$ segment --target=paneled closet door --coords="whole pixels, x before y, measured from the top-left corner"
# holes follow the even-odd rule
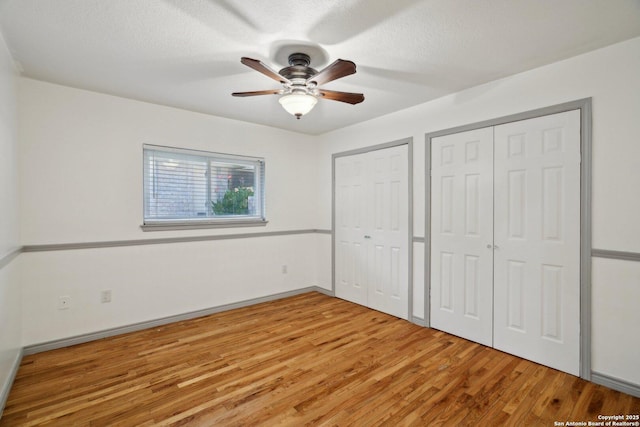
[[[368,211],[367,205],[369,196],[369,191],[366,182],[368,178],[367,167],[367,153],[336,158],[334,163],[335,173],[335,234],[334,239],[335,267],[335,290],[336,296],[361,305],[367,305],[368,297],[368,272],[369,266],[368,243],[365,238],[369,227],[368,220],[365,216]]]
[[[408,218],[408,145],[402,145],[359,154],[335,158],[335,234],[334,239],[336,296],[404,319],[408,318],[409,225]]]
[[[409,264],[408,251],[409,247],[408,212],[408,145],[401,145],[395,147],[369,152],[370,184],[370,200],[366,214],[369,219],[369,234],[370,238],[368,306],[375,309],[404,319],[408,319],[408,278]]]
[[[431,156],[431,270],[430,321],[432,327],[490,346],[492,345],[493,307],[493,128],[484,128],[432,139]]]
[[[579,375],[580,250],[580,112],[575,110],[495,127],[495,213],[494,344],[496,348],[575,375]]]

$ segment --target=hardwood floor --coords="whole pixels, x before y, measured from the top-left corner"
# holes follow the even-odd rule
[[[54,425],[59,426],[106,426],[192,425],[196,426],[315,425],[398,426],[402,425],[553,426],[555,421],[597,421],[597,415],[640,415],[639,399],[436,330],[423,328],[385,314],[315,292],[26,357],[24,358],[7,403],[0,426]]]

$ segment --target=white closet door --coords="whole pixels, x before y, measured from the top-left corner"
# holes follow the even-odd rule
[[[470,131],[432,139],[431,190],[431,273],[430,318],[432,327],[490,346],[492,345],[493,297],[493,127]]]
[[[366,306],[403,318],[408,319],[409,224],[408,219],[408,145],[402,145],[367,153],[335,158],[335,169],[335,288],[336,296]]]
[[[568,112],[507,124],[495,127],[495,212],[494,347],[499,349],[575,375],[579,374],[579,329],[580,205],[580,112],[576,110]]]
[[[367,154],[361,154],[336,158],[334,166],[335,170],[335,271],[335,290],[336,296],[361,305],[367,305],[368,295],[368,247],[365,237],[368,227],[366,215],[368,210],[366,206],[368,195],[366,182],[367,178]]]
[[[404,319],[408,319],[408,271],[409,267],[408,256],[409,239],[408,232],[408,145],[402,145],[391,148],[369,152],[370,182],[370,194],[368,208],[370,242],[369,246],[370,254],[368,306],[375,309]]]

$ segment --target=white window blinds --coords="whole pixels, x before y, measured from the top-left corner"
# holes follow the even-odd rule
[[[211,222],[221,223],[242,220],[253,220],[264,221],[264,159],[148,145],[143,145],[144,168],[144,224],[160,223]]]

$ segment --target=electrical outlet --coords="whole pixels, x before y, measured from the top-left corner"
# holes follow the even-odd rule
[[[70,296],[60,296],[58,302],[58,309],[61,310],[69,309],[71,301]]]
[[[101,303],[110,303],[111,301],[112,293],[111,295],[111,290],[103,290],[101,293]]]
[[[288,269],[287,265],[282,265],[282,270],[281,268],[282,274],[286,274],[288,273]]]

